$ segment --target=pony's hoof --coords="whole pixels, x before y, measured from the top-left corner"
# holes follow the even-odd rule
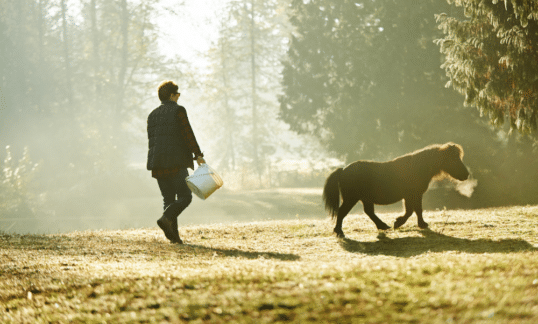
[[[337,231],[334,232],[337,238],[344,239],[345,237],[344,233],[342,232],[335,232]]]
[[[386,230],[391,229],[391,227],[384,223],[377,225],[378,230]]]
[[[423,229],[427,229],[429,225],[427,224],[429,223],[423,222],[419,223],[418,224],[419,228]]]
[[[397,218],[394,224],[394,229],[396,229],[400,227],[404,224],[405,224],[406,220],[399,218]]]

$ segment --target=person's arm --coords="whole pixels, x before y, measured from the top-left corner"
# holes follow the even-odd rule
[[[194,160],[197,160],[198,164],[205,163],[203,156],[204,156],[200,149],[189,121],[187,115],[185,108],[181,107],[178,112],[178,117],[183,138],[184,138],[190,152],[194,154]]]

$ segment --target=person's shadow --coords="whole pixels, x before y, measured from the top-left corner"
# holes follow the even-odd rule
[[[340,244],[346,251],[374,255],[385,255],[401,257],[410,257],[429,252],[435,252],[456,251],[470,253],[507,253],[529,251],[538,251],[532,244],[520,239],[511,239],[497,240],[481,239],[473,240],[453,237],[434,232],[429,229],[420,230],[422,237],[388,238],[385,233],[378,234],[378,241],[372,242],[361,242],[346,238],[340,240]]]
[[[250,259],[272,259],[284,261],[295,261],[300,259],[299,255],[287,253],[281,253],[273,251],[248,251],[232,248],[220,248],[188,243],[179,245],[160,242],[149,242],[145,239],[134,238],[130,237],[112,237],[92,238],[95,244],[91,249],[86,248],[87,241],[83,239],[79,240],[61,236],[25,235],[18,238],[17,243],[9,246],[8,249],[42,250],[59,252],[63,255],[68,256],[95,255],[113,255],[119,251],[126,252],[121,247],[127,244],[133,253],[147,253],[148,249],[148,244],[153,246],[150,250],[154,251],[159,250],[159,254],[181,255],[195,255],[215,257],[236,257]],[[2,247],[1,241],[3,238],[0,234],[0,247]]]

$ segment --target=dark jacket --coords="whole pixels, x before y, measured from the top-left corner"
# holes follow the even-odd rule
[[[192,129],[188,120],[185,108],[172,101],[163,101],[159,107],[155,109],[149,114],[147,122],[147,128],[149,144],[147,167],[148,170],[175,168],[189,168],[194,169],[194,165],[193,160],[198,156],[203,156],[195,139]]]

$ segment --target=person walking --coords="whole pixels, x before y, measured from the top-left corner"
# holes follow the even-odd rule
[[[156,178],[163,198],[164,210],[162,217],[157,222],[158,226],[162,229],[167,239],[172,243],[183,244],[179,235],[177,221],[177,217],[188,207],[192,200],[192,193],[188,187],[185,179],[188,175],[188,168],[194,169],[194,159],[198,165],[206,163],[188,119],[186,109],[176,103],[180,96],[177,84],[172,81],[163,81],[158,88],[158,94],[161,104],[150,113],[147,120],[147,128],[149,145],[147,164],[147,170],[151,171],[152,177]]]

